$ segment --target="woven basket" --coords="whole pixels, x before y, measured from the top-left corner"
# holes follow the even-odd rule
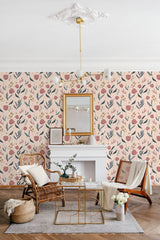
[[[60,182],[69,182],[73,183],[77,182],[81,182],[82,178],[82,176],[72,177],[71,176],[68,178],[60,177]]]
[[[27,199],[23,198],[25,199],[19,199],[22,200],[26,200],[24,201],[26,202],[21,205],[15,208],[13,213],[11,214],[10,218],[11,222],[18,223],[24,223],[32,220],[35,214],[35,209],[34,202],[32,198],[31,199]]]

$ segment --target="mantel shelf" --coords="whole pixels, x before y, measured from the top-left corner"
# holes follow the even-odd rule
[[[50,149],[55,148],[59,149],[61,148],[65,149],[72,148],[77,148],[75,149],[80,148],[84,148],[88,149],[92,148],[93,149],[105,149],[103,148],[107,149],[107,145],[94,145],[80,144],[63,144],[59,145],[49,145],[49,147]]]

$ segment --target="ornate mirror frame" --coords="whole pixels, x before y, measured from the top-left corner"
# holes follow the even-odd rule
[[[82,94],[64,94],[64,119],[63,117],[64,123],[64,135],[70,135],[74,136],[83,135],[81,136],[93,135],[93,94],[91,93],[84,93]],[[84,132],[86,131],[76,132],[77,131],[69,133],[67,130],[68,129],[67,126],[67,98],[70,97],[83,97],[81,98],[85,97],[89,97],[90,101],[90,131]],[[71,128],[70,128],[71,130],[73,129]],[[83,119],[78,119],[81,120]],[[85,126],[85,121],[84,124]]]

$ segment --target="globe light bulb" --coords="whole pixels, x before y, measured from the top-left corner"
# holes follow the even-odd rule
[[[56,85],[59,85],[59,78],[55,76],[54,76],[52,80]]]
[[[80,69],[79,68],[76,72],[77,79],[78,78],[79,78],[83,76],[83,71]]]
[[[86,80],[84,79],[82,79],[82,83],[85,87],[86,84]]]
[[[110,72],[108,68],[104,69],[104,75],[106,79],[109,79],[110,77]]]

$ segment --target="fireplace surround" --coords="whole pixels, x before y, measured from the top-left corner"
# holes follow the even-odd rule
[[[50,169],[53,170],[61,170],[52,162],[62,162],[62,163],[68,160],[72,155],[77,154],[77,156],[74,161],[74,163],[77,169],[78,174],[82,176],[86,181],[94,181],[98,182],[105,181],[106,179],[106,154],[107,146],[105,145],[49,145],[50,153]],[[50,179],[51,177],[51,181],[55,181],[56,177],[51,174]],[[69,169],[68,172],[69,174]]]

